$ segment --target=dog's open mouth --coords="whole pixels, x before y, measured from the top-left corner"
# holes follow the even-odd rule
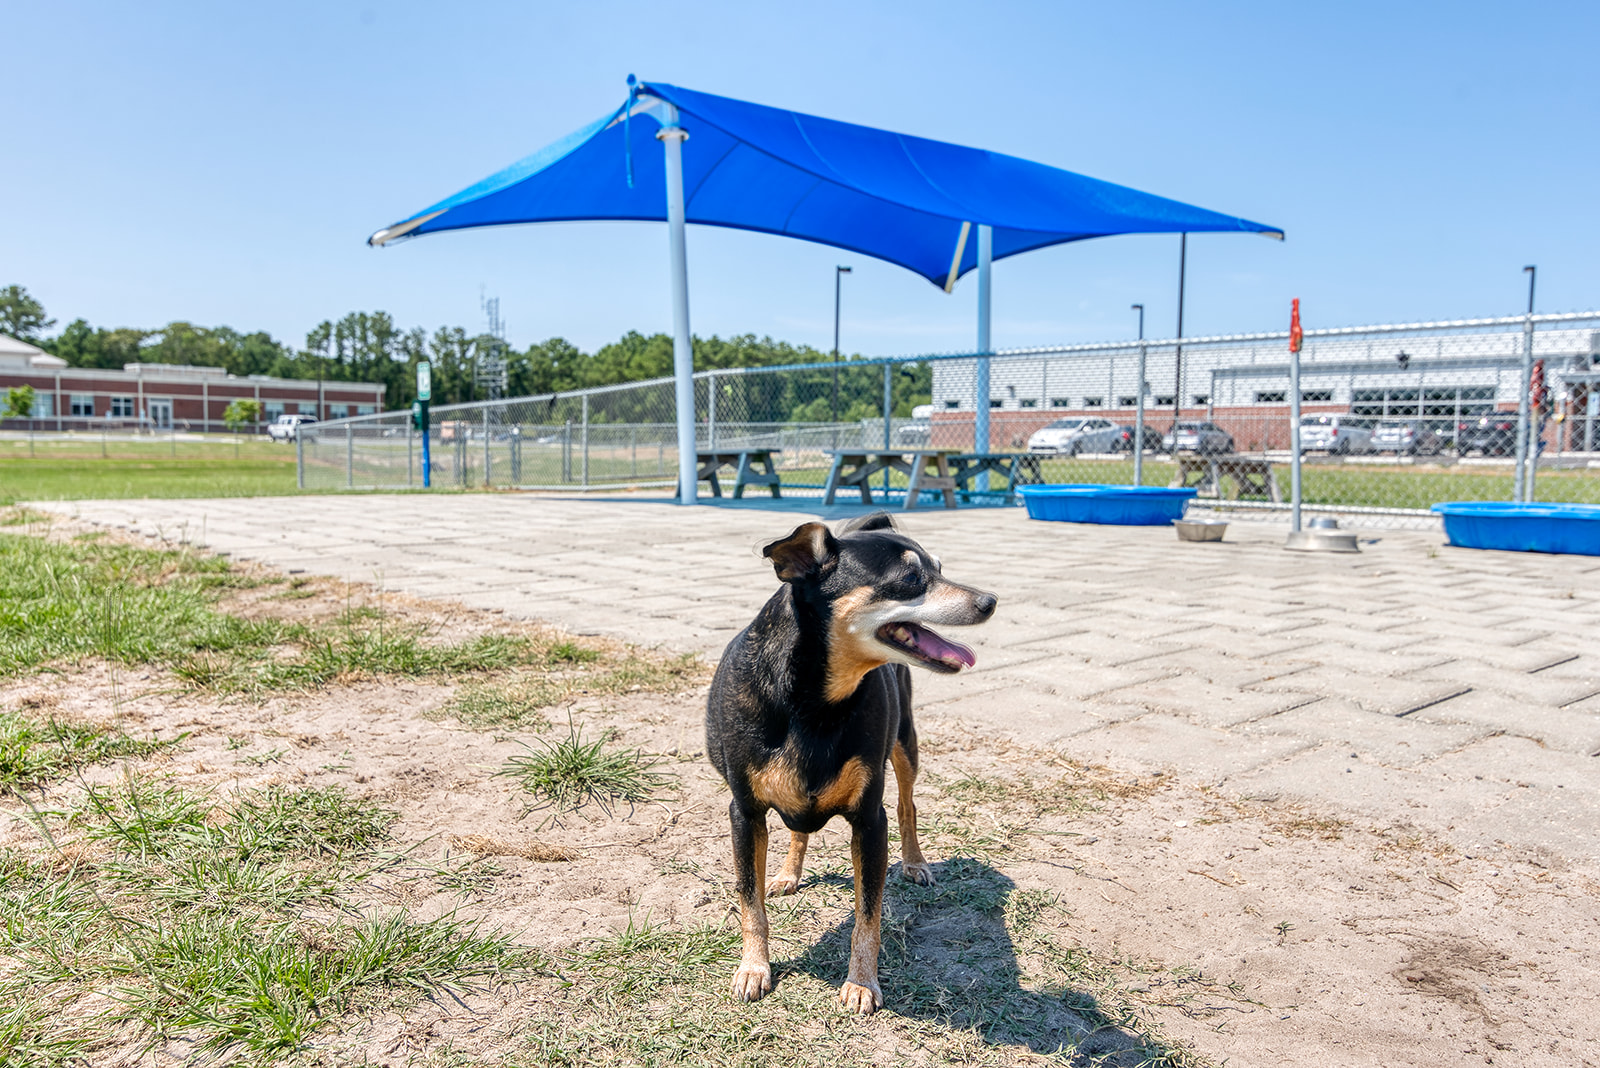
[[[927,667],[935,671],[951,673],[976,665],[974,654],[968,647],[944,638],[927,628],[911,622],[893,622],[880,627],[876,633],[877,639],[886,644],[906,651]]]

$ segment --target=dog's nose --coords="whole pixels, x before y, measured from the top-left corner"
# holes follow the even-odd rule
[[[975,602],[975,607],[985,621],[991,616],[997,605],[999,599],[992,593],[980,593]]]

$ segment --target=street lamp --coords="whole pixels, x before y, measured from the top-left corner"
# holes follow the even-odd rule
[[[837,447],[837,441],[839,413],[838,406],[839,380],[838,376],[841,288],[841,276],[852,272],[851,266],[836,266],[835,283],[835,314],[834,319],[832,395],[832,420],[834,424],[835,447]]]

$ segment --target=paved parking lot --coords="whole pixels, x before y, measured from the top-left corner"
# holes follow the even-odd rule
[[[961,635],[978,653],[978,668],[951,678],[918,673],[921,730],[932,736],[948,718],[1113,766],[1172,769],[1254,797],[1285,796],[1441,831],[1462,847],[1499,840],[1593,864],[1600,851],[1600,560],[1449,549],[1437,533],[1365,531],[1360,555],[1288,554],[1279,524],[1235,523],[1222,544],[1180,544],[1170,528],[1099,527],[1032,522],[1018,509],[913,512],[901,526],[942,557],[950,577],[994,590],[1001,604],[992,623]],[[36,506],[262,561],[596,632],[715,656],[775,587],[758,547],[818,513],[795,501],[684,509],[661,501],[560,499],[527,494],[80,502]]]

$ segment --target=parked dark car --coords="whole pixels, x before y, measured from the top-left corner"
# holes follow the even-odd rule
[[[1162,438],[1162,449],[1171,452],[1192,452],[1204,454],[1226,454],[1235,452],[1235,442],[1230,434],[1211,422],[1181,421]]]
[[[1457,452],[1462,455],[1479,450],[1486,456],[1506,456],[1515,453],[1517,421],[1514,414],[1502,414],[1498,413],[1460,422],[1457,429]]]
[[[1444,450],[1445,438],[1436,428],[1419,420],[1390,420],[1378,424],[1371,435],[1370,448],[1377,452],[1391,452],[1407,455],[1436,455]]]
[[[1107,452],[1133,452],[1137,428],[1131,425],[1118,425],[1105,432]],[[1162,447],[1162,435],[1160,429],[1147,425],[1143,429],[1143,447],[1145,451],[1160,451]]]

